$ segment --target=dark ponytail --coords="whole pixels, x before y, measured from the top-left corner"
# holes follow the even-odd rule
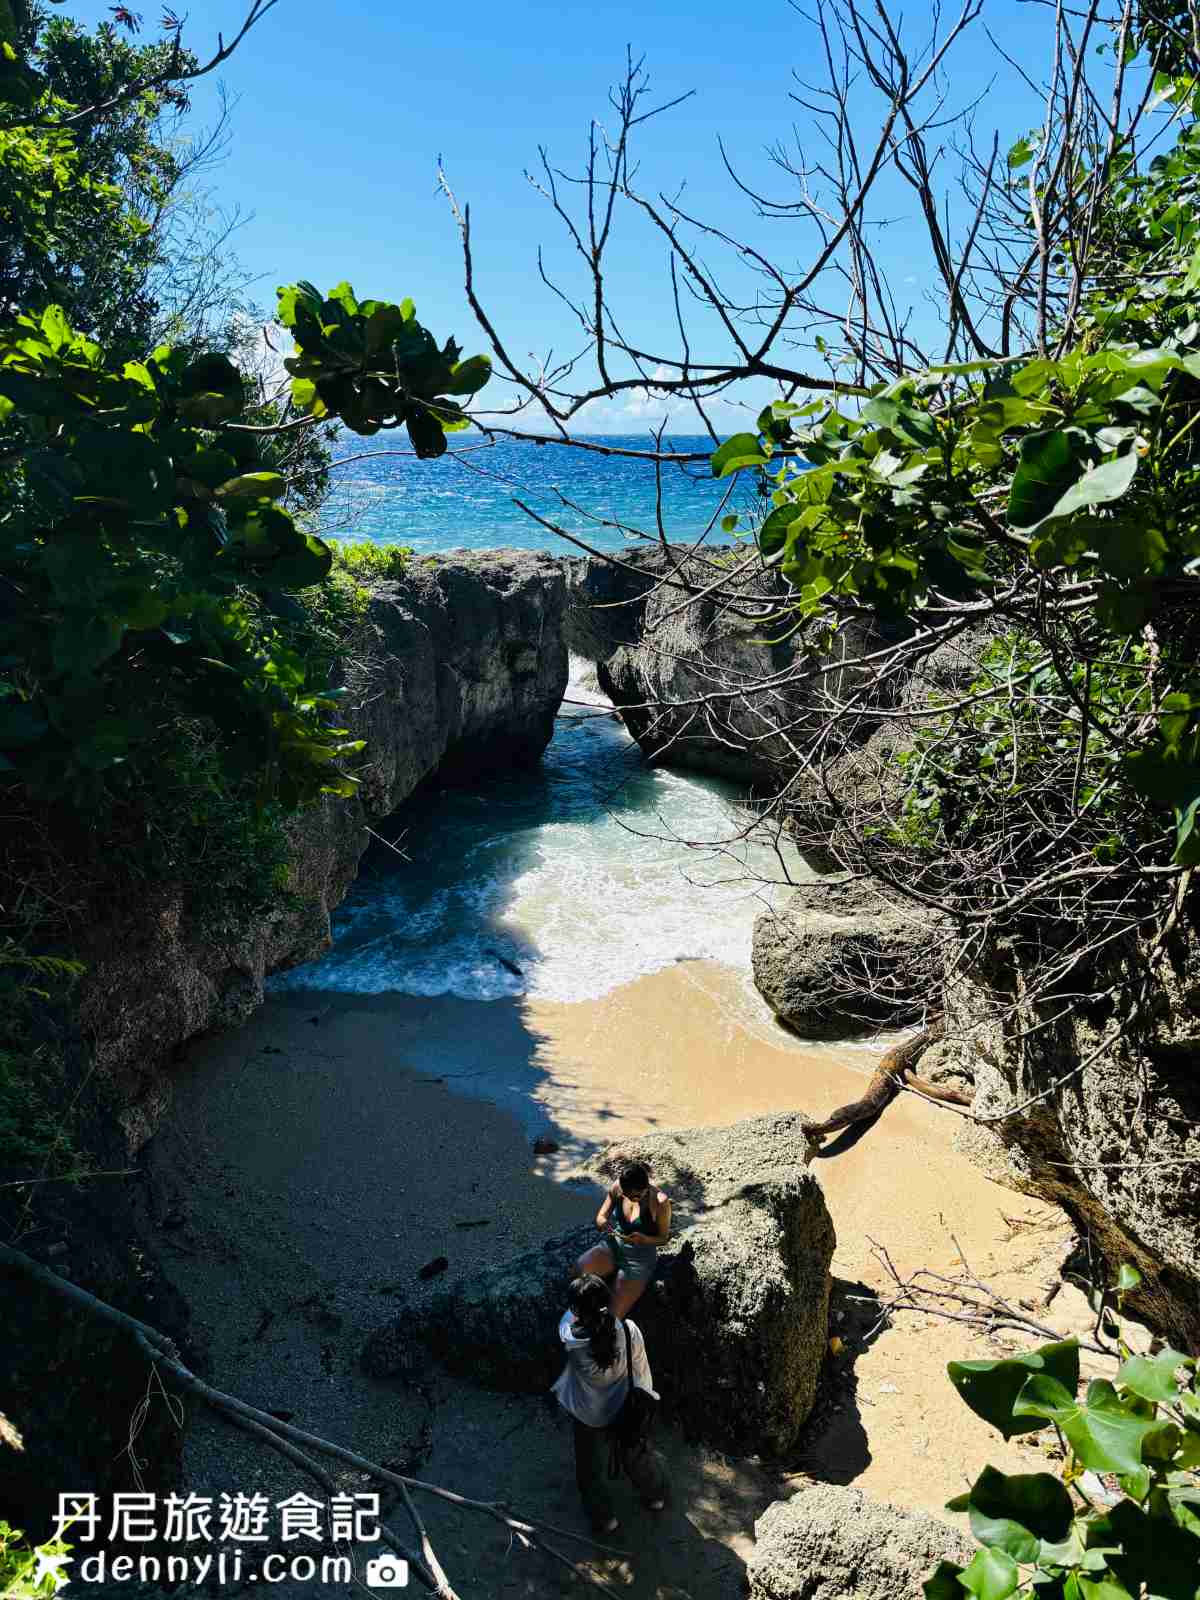
[[[616,1321],[611,1308],[611,1292],[604,1280],[593,1274],[585,1274],[572,1281],[568,1295],[568,1307],[588,1339],[592,1357],[601,1369],[608,1369],[615,1363],[617,1356],[617,1332]]]

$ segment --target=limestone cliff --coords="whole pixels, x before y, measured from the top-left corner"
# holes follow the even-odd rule
[[[1170,940],[1154,969],[1136,1040],[1125,1033],[1111,1048],[1112,1003],[1105,992],[1119,975],[1145,974],[1152,952],[1135,945],[1097,957],[1089,971],[1075,974],[1076,996],[1032,1006],[1023,995],[1022,974],[1010,951],[988,951],[947,992],[948,1033],[957,1041],[945,1050],[973,1070],[976,1089],[973,1111],[984,1122],[964,1124],[958,1136],[961,1147],[1001,1183],[1061,1204],[1100,1247],[1111,1270],[1128,1261],[1142,1271],[1144,1282],[1133,1304],[1186,1351],[1200,1348],[1200,958],[1200,933],[1185,922]]]
[[[857,623],[845,630],[832,647],[821,648],[799,631],[791,632],[771,620],[772,598],[785,599],[782,582],[750,565],[735,579],[720,562],[748,560],[742,551],[712,551],[704,558],[681,547],[652,547],[621,556],[619,565],[593,558],[566,561],[570,596],[566,632],[571,650],[596,662],[598,681],[648,758],[663,765],[726,777],[749,785],[776,787],[795,762],[795,746],[818,733],[822,723],[821,694],[826,685],[844,693],[852,685],[849,671],[829,669],[845,656],[858,653],[866,634]],[[722,599],[703,593],[722,578]]]
[[[264,919],[195,919],[181,889],[168,883],[132,900],[93,930],[80,956],[88,968],[77,997],[76,1017],[102,1081],[108,1085],[132,1152],[152,1133],[170,1088],[163,1064],[191,1035],[243,1021],[261,1001],[267,973],[310,959],[330,943],[330,916],[355,876],[371,824],[393,813],[426,779],[451,782],[536,760],[551,737],[568,670],[563,628],[566,588],[561,563],[533,551],[456,551],[412,567],[401,580],[378,585],[337,672],[347,690],[346,725],[367,743],[357,799],[329,799],[291,819],[288,897]]]

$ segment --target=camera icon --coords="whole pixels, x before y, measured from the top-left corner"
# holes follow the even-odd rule
[[[406,1560],[391,1556],[381,1556],[367,1561],[365,1571],[365,1579],[367,1586],[375,1588],[390,1588],[407,1587],[409,1580],[409,1566]]]

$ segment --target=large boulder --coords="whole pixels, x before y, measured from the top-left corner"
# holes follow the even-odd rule
[[[658,1275],[632,1314],[646,1336],[653,1374],[667,1413],[678,1418],[689,1434],[728,1452],[778,1454],[790,1448],[812,1408],[827,1339],[829,1270],[836,1238],[820,1185],[802,1166],[804,1140],[798,1116],[788,1114],[728,1126],[641,1137],[599,1158],[596,1171],[607,1177],[627,1160],[643,1160],[674,1201],[672,1244],[661,1254]],[[411,1376],[430,1352],[452,1371],[491,1387],[532,1393],[546,1390],[562,1368],[555,1331],[579,1254],[597,1242],[595,1228],[584,1227],[550,1241],[542,1248],[477,1274],[404,1309],[395,1321],[369,1336],[363,1363],[376,1376]]]
[[[773,1503],[755,1524],[756,1547],[747,1565],[750,1600],[921,1600],[923,1583],[943,1559],[966,1563],[974,1551],[968,1540],[953,1527],[924,1513],[905,1510],[873,1500],[856,1488],[816,1483],[790,1499]]]
[[[755,985],[779,1020],[807,1039],[837,1039],[886,1026],[900,1026],[922,1019],[939,988],[944,934],[937,922],[910,905],[897,904],[863,880],[832,879],[801,886],[782,908],[764,910],[754,922],[752,961]]]
[[[335,678],[346,691],[342,713],[352,734],[367,741],[359,795],[351,800],[325,798],[288,822],[288,892],[267,911],[242,907],[234,895],[207,895],[201,907],[183,884],[163,883],[91,925],[77,953],[87,966],[72,1003],[72,1019],[91,1047],[99,1079],[109,1086],[131,1154],[151,1135],[169,1097],[169,1057],[190,1036],[243,1021],[261,1004],[266,974],[313,958],[330,944],[330,914],[345,896],[368,840],[367,825],[390,815],[427,779],[450,783],[536,761],[550,739],[567,680],[568,658],[564,635],[566,584],[560,560],[533,551],[453,551],[431,563],[413,563],[401,579],[376,585],[358,624],[345,642]]]

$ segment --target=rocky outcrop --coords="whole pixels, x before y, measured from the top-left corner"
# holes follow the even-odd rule
[[[827,1340],[829,1268],[836,1239],[820,1185],[802,1166],[804,1139],[796,1115],[640,1138],[600,1158],[596,1170],[606,1178],[628,1159],[644,1160],[674,1201],[672,1244],[660,1256],[658,1275],[632,1314],[645,1334],[656,1385],[667,1409],[691,1434],[732,1453],[782,1453],[790,1447],[811,1410]],[[368,1339],[363,1362],[377,1376],[412,1376],[431,1353],[453,1371],[492,1387],[525,1392],[545,1391],[563,1365],[554,1332],[565,1305],[565,1292],[580,1254],[598,1241],[595,1228],[581,1228],[411,1306]]]
[[[1142,1288],[1131,1300],[1136,1310],[1186,1351],[1200,1349],[1200,989],[1200,932],[1185,924],[1165,945],[1138,1028],[1125,1028],[1113,1043],[1115,1021],[1106,991],[1118,978],[1136,993],[1152,952],[1139,943],[1097,956],[1088,970],[1072,974],[1069,995],[1032,1007],[1023,996],[1023,977],[1010,952],[993,950],[947,987],[947,1063],[970,1067],[977,1087],[972,1111],[988,1121],[963,1124],[956,1142],[996,1180],[1063,1206],[1103,1252],[1112,1278],[1123,1261],[1135,1265],[1143,1275]]]
[[[871,1499],[856,1488],[816,1483],[790,1499],[773,1503],[755,1524],[756,1547],[747,1565],[750,1600],[921,1600],[924,1582],[944,1559],[966,1565],[974,1548],[955,1528],[924,1513],[909,1511]]]
[[[943,933],[937,923],[910,905],[896,904],[863,880],[825,879],[800,887],[781,910],[766,909],[755,921],[751,959],[756,986],[779,1020],[803,1036],[814,1039],[837,1039],[886,1026],[901,1026],[925,1017],[941,980]]]
[[[703,592],[722,576],[711,551],[704,559],[680,547],[654,548],[621,556],[619,565],[591,558],[567,563],[570,599],[566,632],[571,650],[596,661],[600,688],[612,701],[648,759],[670,767],[700,771],[756,786],[771,786],[795,766],[795,749],[818,733],[825,717],[824,692],[844,693],[863,675],[851,669],[828,671],[839,660],[858,653],[869,630],[854,623],[841,632],[832,648],[821,649],[801,630],[792,631],[772,619],[788,594],[776,575],[749,568],[738,578],[726,574],[720,598]]]
[[[351,801],[329,798],[290,820],[288,894],[265,912],[239,913],[235,905],[198,916],[181,886],[162,883],[93,929],[79,955],[88,968],[74,1005],[79,1028],[91,1040],[98,1075],[109,1084],[131,1152],[151,1134],[170,1089],[161,1066],[171,1051],[197,1033],[242,1022],[262,1001],[265,974],[315,957],[330,941],[330,915],[352,882],[368,838],[366,825],[392,814],[425,780],[459,781],[536,760],[549,741],[567,680],[568,662],[563,627],[567,590],[560,561],[528,551],[459,551],[411,567],[400,581],[379,584],[344,650],[336,675],[346,690],[346,725],[367,743],[359,796]]]

